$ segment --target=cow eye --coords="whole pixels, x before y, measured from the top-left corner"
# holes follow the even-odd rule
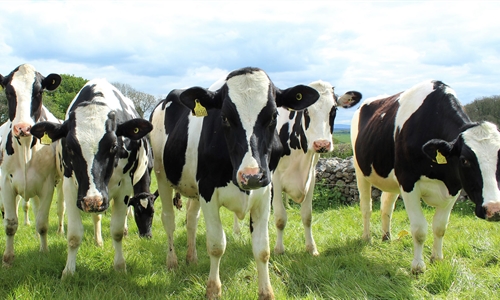
[[[269,127],[271,127],[275,126],[277,122],[277,119],[278,113],[276,112],[275,111],[271,117],[271,120],[269,124]]]
[[[118,146],[117,144],[113,144],[110,149],[110,153],[115,154],[116,154],[118,150]]]
[[[464,167],[469,167],[471,166],[470,161],[463,157],[461,157],[460,160],[461,165]]]
[[[221,116],[222,120],[222,125],[228,127],[230,126],[229,122],[227,117],[223,116]]]

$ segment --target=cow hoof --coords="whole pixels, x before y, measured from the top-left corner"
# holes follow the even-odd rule
[[[382,241],[390,241],[391,239],[391,234],[389,233],[385,233],[382,238]]]
[[[274,254],[279,255],[281,255],[285,253],[285,251],[284,247],[280,247],[276,246],[274,249]]]
[[[319,256],[319,253],[316,247],[317,246],[307,246],[306,248],[307,252],[308,252],[313,256]]]
[[[206,298],[209,299],[219,299],[221,296],[221,284],[220,282],[212,281],[208,281],[206,291]]]
[[[9,255],[4,255],[3,258],[2,265],[4,268],[8,268],[12,267],[12,266],[15,256],[14,254],[7,254]]]
[[[417,275],[424,273],[426,269],[426,266],[424,262],[422,261],[418,262],[416,262],[412,263],[412,267],[411,270],[412,274]]]

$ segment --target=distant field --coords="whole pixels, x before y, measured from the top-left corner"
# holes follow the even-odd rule
[[[334,139],[334,143],[338,144],[349,143],[350,143],[350,132],[347,130],[337,130],[339,131],[334,131],[333,137]]]

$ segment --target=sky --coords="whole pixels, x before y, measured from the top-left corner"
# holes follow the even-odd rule
[[[364,99],[384,94],[390,95],[403,91],[424,80],[433,79],[441,80],[453,88],[464,105],[480,98],[500,94],[500,2],[494,1],[280,1],[271,0],[263,1],[150,1],[30,1],[1,1],[0,24],[0,74],[7,75],[20,64],[31,63],[44,77],[51,73],[68,74],[88,79],[105,78],[109,81],[127,84],[139,91],[163,98],[173,89],[195,86],[207,87],[233,70],[249,66],[263,68],[278,88],[284,89],[299,84],[308,84],[317,80],[329,81],[339,95],[351,90],[361,91]],[[355,108],[338,110],[336,124],[349,124]]]

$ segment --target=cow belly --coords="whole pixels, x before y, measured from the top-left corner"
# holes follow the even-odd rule
[[[416,182],[414,191],[419,192],[424,202],[429,205],[435,207],[440,207],[444,205],[446,206],[449,201],[455,200],[458,194],[456,195],[451,195],[448,190],[446,186],[441,180],[431,179],[425,176],[421,176],[420,180]]]
[[[389,174],[387,178],[379,176],[372,167],[372,171],[370,175],[371,176],[366,177],[365,175],[364,179],[371,183],[372,185],[385,192],[389,192],[398,194],[399,192],[400,194],[400,189],[399,184],[394,174],[394,170],[392,170]],[[358,174],[363,174],[360,172],[358,172]]]
[[[310,155],[305,155],[302,152],[298,155],[292,155],[281,159],[275,175],[276,180],[279,180],[279,184],[284,192],[290,196],[295,203],[301,203],[304,199],[310,187],[312,178],[314,175],[314,171],[313,167],[317,161],[317,159],[313,159]]]

